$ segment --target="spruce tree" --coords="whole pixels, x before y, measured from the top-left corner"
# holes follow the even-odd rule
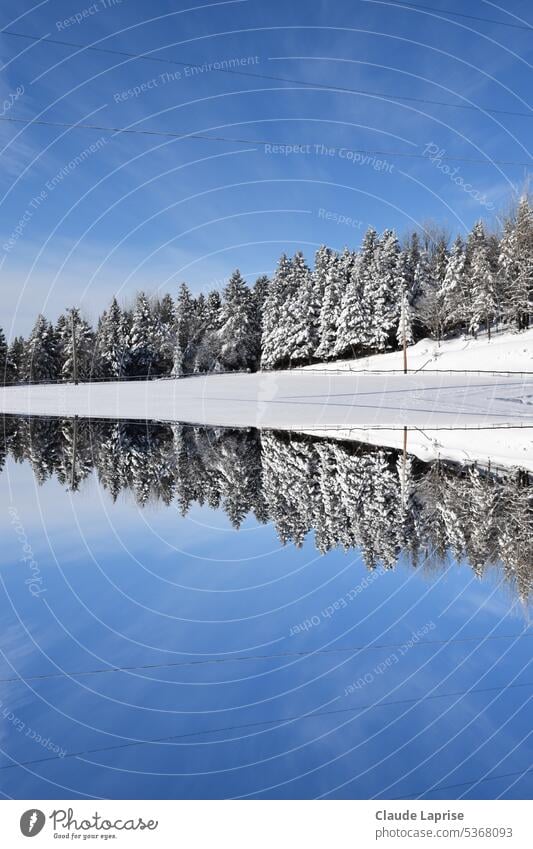
[[[472,290],[472,309],[470,317],[470,329],[475,337],[483,323],[487,327],[489,341],[491,337],[491,323],[496,314],[497,308],[495,285],[495,280],[489,260],[487,249],[486,245],[479,245],[474,251],[470,265],[470,279]]]
[[[371,317],[370,336],[370,346],[377,352],[384,352],[390,340],[392,328],[397,327],[399,302],[397,289],[399,273],[398,269],[400,249],[396,235],[393,230],[385,230],[376,246],[370,278],[370,287],[368,293]]]
[[[232,275],[223,293],[223,300],[219,336],[221,344],[220,361],[223,368],[231,370],[243,370],[255,368],[256,359],[253,295],[237,269]]]
[[[114,297],[108,310],[103,313],[99,326],[98,337],[98,344],[102,366],[102,376],[109,378],[119,378],[126,374],[129,356],[128,340],[124,331],[124,318],[120,307],[115,297]]]
[[[455,330],[458,324],[464,323],[466,319],[464,290],[468,283],[465,268],[466,260],[464,242],[458,235],[452,247],[447,265],[443,283],[443,299],[444,329],[448,331]]]
[[[282,310],[289,293],[289,277],[291,270],[291,261],[282,253],[275,273],[270,285],[263,309],[263,322],[261,347],[262,353],[260,366],[264,369],[271,369],[277,367],[282,362],[284,342],[282,335],[281,320]]]
[[[413,319],[410,301],[410,293],[411,271],[409,263],[409,257],[407,251],[402,251],[399,258],[399,282],[398,291],[399,305],[398,324],[396,332],[396,339],[399,346],[403,348],[404,345],[410,345],[414,342],[413,333]]]
[[[97,355],[95,349],[95,338],[89,323],[81,317],[79,309],[73,307],[68,309],[64,315],[60,316],[56,325],[56,332],[58,343],[61,376],[63,380],[69,381],[74,379],[76,373],[77,380],[87,380],[98,375],[97,362]]]
[[[533,211],[526,196],[522,196],[517,209],[515,229],[516,237],[516,278],[512,286],[511,299],[511,308],[514,314],[518,331],[529,328],[530,315],[533,308]]]
[[[56,334],[53,327],[41,313],[38,317],[31,333],[25,346],[22,371],[22,378],[24,382],[32,383],[56,381],[60,375],[60,361]]]
[[[157,348],[156,325],[150,301],[144,292],[140,292],[135,300],[130,337],[130,349],[133,374],[140,377],[142,376],[149,377],[157,365]]]
[[[176,341],[176,318],[174,301],[171,295],[167,293],[161,299],[156,301],[154,305],[154,328],[156,352],[156,364],[155,369],[159,375],[170,375],[173,364],[174,349]]]
[[[351,253],[349,257],[345,251],[339,258],[334,269],[340,301],[336,340],[334,350],[334,356],[355,356],[362,351],[367,343],[369,310],[365,297],[365,261],[364,248],[361,254]]]
[[[0,385],[4,385],[11,382],[11,376],[8,364],[8,347],[3,329],[0,326]]]
[[[290,363],[301,363],[310,362],[318,342],[320,314],[320,294],[319,290],[320,282],[311,272],[301,252],[297,252],[294,256],[289,279],[289,288],[291,295],[285,303],[281,319],[285,337],[285,354],[288,358]]]
[[[25,344],[23,337],[17,336],[13,341],[9,347],[7,357],[7,372],[11,383],[20,383],[24,378],[23,374],[24,370]]]
[[[172,373],[175,377],[186,373],[191,373],[194,369],[194,363],[196,354],[194,343],[196,316],[194,300],[187,285],[183,282],[180,287],[176,303],[175,314],[176,348],[173,358],[173,368]]]
[[[323,296],[319,322],[319,343],[315,351],[315,357],[320,360],[326,360],[333,359],[338,341],[341,306],[341,300],[343,292],[339,271],[339,256],[328,250],[327,256],[318,256],[315,265],[315,274],[322,277]]]

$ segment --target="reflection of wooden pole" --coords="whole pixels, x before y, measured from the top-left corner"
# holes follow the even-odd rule
[[[74,490],[75,480],[76,452],[77,454],[77,432],[78,416],[75,414],[73,424],[73,434],[72,453],[71,476],[71,490]]]
[[[76,339],[74,317],[74,313],[72,313],[71,320],[72,346],[73,352],[72,351],[73,367],[73,380],[75,385],[79,384],[78,383],[77,368],[77,360]]]
[[[406,482],[406,474],[407,452],[407,428],[408,427],[404,426],[403,439],[403,447],[402,470],[402,503],[405,508]]]

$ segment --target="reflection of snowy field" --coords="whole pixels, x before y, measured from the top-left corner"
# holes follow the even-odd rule
[[[435,430],[436,436],[419,438],[421,447],[431,445],[431,457],[448,450],[453,457],[487,458],[495,453],[504,462],[529,466],[532,461],[531,431],[520,428],[533,426],[532,405],[522,401],[533,394],[533,377],[500,377],[473,375],[425,374],[411,375],[373,375],[295,371],[252,374],[233,374],[142,382],[45,386],[25,386],[0,389],[0,412],[21,414],[177,421],[226,426],[253,426],[302,431],[357,431],[360,439],[366,439],[362,432],[382,430],[396,431],[405,426],[418,431]],[[504,425],[505,431],[487,430]]]

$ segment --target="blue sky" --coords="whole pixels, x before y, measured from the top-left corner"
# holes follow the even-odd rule
[[[414,796],[432,788],[427,798],[531,798],[531,773],[519,776],[530,764],[531,643],[526,612],[495,568],[478,580],[466,562],[430,572],[401,564],[394,570],[369,574],[358,551],[334,551],[319,557],[310,535],[301,549],[281,545],[272,525],[258,526],[252,518],[237,532],[222,512],[194,505],[186,518],[173,505],[140,508],[125,494],[114,504],[92,476],[79,493],[67,493],[54,479],[38,487],[29,464],[8,461],[0,493],[0,531],[4,542],[0,566],[0,792],[15,798],[221,798],[251,794],[258,797],[305,798],[326,794],[330,798]],[[174,663],[237,654],[253,657],[241,663],[173,666],[118,673],[11,681],[60,671],[79,672],[110,667]],[[52,754],[34,739],[33,732],[69,754],[171,735],[194,735],[166,743],[108,750],[14,768],[13,761],[35,760]],[[29,569],[23,554],[21,532],[37,565],[43,593],[33,596],[25,582]],[[257,656],[376,645],[376,649],[260,659]],[[434,641],[397,651],[419,632],[421,641]],[[321,715],[298,723],[290,719],[310,711]],[[348,605],[325,615],[339,599],[350,598]],[[7,510],[16,510],[18,532]],[[515,775],[476,783],[476,778]]]
[[[183,279],[197,291],[221,286],[237,265],[249,279],[273,269],[280,253],[302,248],[310,260],[318,244],[357,247],[366,226],[395,227],[399,234],[430,219],[445,223],[452,234],[469,228],[478,217],[496,221],[512,192],[524,185],[528,166],[498,166],[494,159],[527,163],[531,119],[310,87],[208,70],[194,74],[182,66],[119,57],[1,35],[3,117],[86,123],[257,140],[257,144],[130,135],[112,136],[95,131],[0,123],[2,202],[0,257],[2,264],[2,311],[0,322],[8,335],[28,331],[39,309],[53,318],[67,304],[80,303],[92,320],[115,293],[127,301],[140,287],[149,292],[174,291]],[[290,2],[250,0],[209,4],[155,0],[148,5],[127,0],[23,3],[9,0],[1,5],[3,29],[136,53],[158,50],[153,56],[196,65],[238,60],[241,71],[314,81],[327,85],[526,113],[531,83],[531,37],[526,30],[444,16],[384,2]],[[451,156],[486,160],[484,164],[448,163],[454,174],[444,173],[438,160],[379,155],[376,160],[353,162],[340,152],[346,148],[423,154],[429,144]],[[529,3],[511,0],[503,12],[497,4],[475,0],[466,10],[471,14],[519,24],[530,15]],[[276,153],[265,149],[263,142],[310,146],[309,152]],[[433,5],[465,12],[465,4],[449,0]],[[315,144],[334,149],[334,154],[316,153]]]

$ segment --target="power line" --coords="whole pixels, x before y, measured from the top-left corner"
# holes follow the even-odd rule
[[[100,668],[91,670],[70,672],[64,671],[46,674],[5,678],[0,679],[0,683],[25,683],[31,681],[65,677],[73,677],[120,672],[138,671],[204,665],[210,665],[246,661],[255,661],[345,653],[358,652],[369,650],[402,648],[404,643],[386,644],[364,645],[341,648],[325,649],[285,652],[267,655],[252,655],[170,662],[158,664],[151,664],[117,667]],[[468,637],[464,638],[423,641],[416,643],[414,647],[445,645],[508,639],[516,640],[522,637],[533,637],[533,631],[530,633]]]
[[[264,145],[295,148],[295,142],[286,142],[258,139],[248,139],[233,137],[217,136],[194,132],[188,133],[178,133],[167,131],[148,129],[134,129],[130,127],[113,127],[90,124],[46,121],[41,119],[26,119],[2,116],[0,121],[22,124],[27,126],[39,125],[65,129],[83,129],[114,134],[127,134],[152,136],[179,139],[198,139],[239,144]],[[483,159],[442,155],[439,159],[443,161],[461,162],[471,164],[477,164],[501,166],[531,167],[533,162],[522,162],[506,160],[495,160],[488,157]],[[427,155],[419,153],[343,147],[339,150],[376,157],[391,157],[414,158],[427,160]],[[310,148],[309,154],[312,147],[321,148],[323,143],[297,143],[298,148],[306,145]],[[321,151],[314,151],[319,156]]]
[[[227,68],[212,68],[215,72],[285,83],[303,85],[321,89],[383,98],[453,108],[519,117],[533,118],[533,112],[528,113],[460,103],[453,103],[426,98],[422,98],[406,95],[392,94],[360,88],[352,88],[297,78],[284,77]],[[65,46],[81,50],[94,52],[131,59],[137,59],[182,67],[202,67],[204,63],[188,62],[156,56],[150,54],[116,50],[46,37],[40,37],[5,29],[0,34],[31,40],[35,42]]]
[[[367,710],[376,708],[409,704],[419,704],[432,700],[442,698],[451,698],[474,694],[483,694],[491,692],[508,690],[533,686],[533,682],[528,683],[504,685],[504,686],[464,690],[415,698],[373,703],[325,711],[319,711],[272,719],[265,719],[243,724],[200,730],[146,740],[134,740],[119,744],[74,752],[5,765],[0,767],[0,771],[42,763],[70,758],[78,758],[91,754],[96,754],[139,746],[169,742],[193,737],[240,730],[277,723],[284,725],[301,720]]]
[[[533,27],[526,24],[520,24],[505,22],[499,20],[472,15],[451,10],[407,2],[391,2],[388,0],[385,5],[392,6],[396,6],[403,9],[404,7],[436,13],[465,18],[479,22],[488,23],[511,28],[525,30],[531,32]],[[363,0],[363,2],[374,3],[380,3],[380,0]]]

